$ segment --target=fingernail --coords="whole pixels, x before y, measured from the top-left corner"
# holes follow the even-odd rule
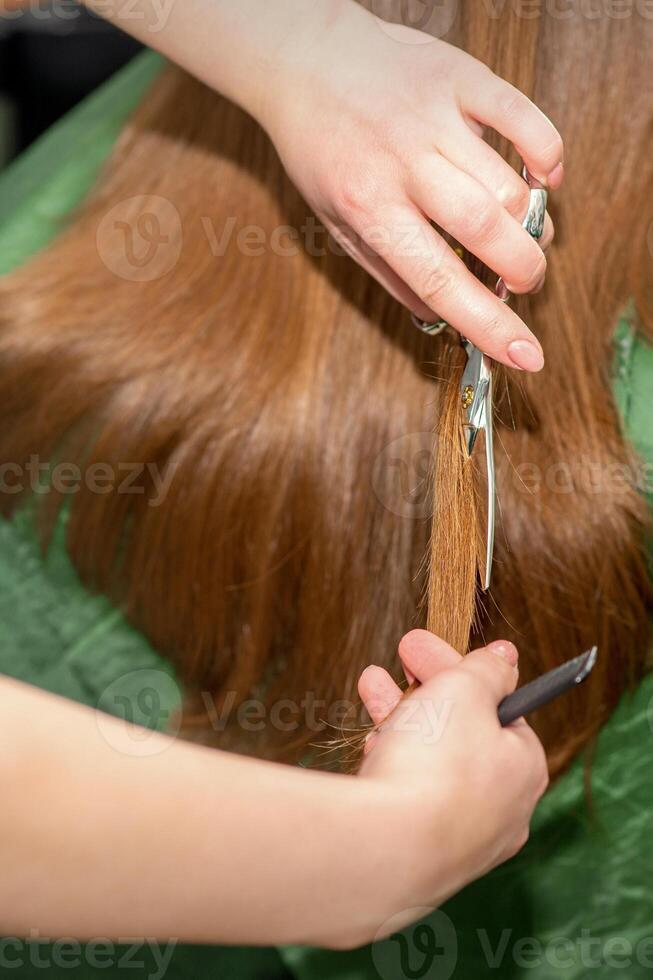
[[[511,295],[509,290],[504,281],[503,278],[499,278],[496,284],[495,291],[498,298],[503,302],[507,302]]]
[[[517,666],[518,660],[518,652],[516,646],[509,641],[497,640],[499,641],[493,641],[487,645],[487,649],[491,651],[504,659],[513,667]]]
[[[544,358],[542,350],[536,342],[527,340],[516,340],[509,345],[507,351],[508,355],[514,366],[520,369],[532,372],[540,371],[544,365]]]
[[[564,177],[564,167],[562,162],[560,161],[547,177],[547,184],[550,189],[555,190],[560,186]]]

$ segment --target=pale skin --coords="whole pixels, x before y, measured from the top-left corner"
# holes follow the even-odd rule
[[[497,703],[517,685],[517,652],[510,643],[493,644],[462,659],[452,648],[425,631],[413,631],[402,640],[399,652],[405,671],[422,685],[396,708],[401,691],[381,668],[369,667],[360,678],[360,694],[378,726],[358,776],[319,772],[245,758],[153,733],[147,736],[147,754],[138,752],[134,726],[6,678],[0,682],[0,734],[6,750],[0,755],[3,801],[0,817],[0,927],[3,935],[74,936],[78,938],[142,936],[168,941],[252,944],[303,943],[346,949],[379,938],[411,918],[410,908],[436,906],[472,880],[513,855],[526,841],[531,814],[548,781],[541,743],[523,720],[503,730],[497,720]]]
[[[464,51],[407,27],[391,27],[351,0],[190,0],[164,4],[150,0],[130,1],[128,17],[120,0],[88,0],[89,6],[147,44],[154,47],[251,113],[270,135],[287,170],[311,207],[354,258],[421,319],[445,318],[486,353],[509,366],[537,372],[544,363],[541,344],[515,312],[475,278],[431,224],[432,219],[498,274],[514,294],[541,289],[546,270],[546,251],[554,236],[549,215],[539,244],[520,226],[529,204],[526,183],[482,138],[487,129],[497,130],[514,144],[533,176],[555,191],[563,180],[563,141],[553,125],[525,96]]]

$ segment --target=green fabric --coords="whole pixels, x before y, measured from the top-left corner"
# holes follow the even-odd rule
[[[102,597],[90,595],[80,583],[65,551],[63,521],[58,528],[52,546],[45,557],[41,555],[27,511],[23,511],[10,522],[0,520],[0,672],[93,706],[115,704],[112,713],[120,714],[126,696],[132,706],[133,721],[161,728],[181,699],[171,667],[150,648],[146,640],[127,625],[120,613]],[[132,692],[143,687],[157,691],[157,714],[147,710],[151,701],[140,704]]]
[[[9,167],[0,180],[0,226],[2,230],[0,249],[0,272],[6,272],[44,244],[50,239],[67,213],[78,203],[90,186],[111,149],[126,118],[139,102],[147,86],[161,69],[162,61],[157,55],[149,52],[135,60],[50,130]]]
[[[542,980],[627,977],[636,980],[653,973],[653,847],[653,783],[648,764],[653,733],[653,677],[623,702],[601,735],[593,767],[593,811],[585,800],[581,760],[548,794],[537,811],[529,844],[517,858],[466,890],[443,909],[404,933],[409,941],[405,950],[397,938],[349,954],[294,947],[281,950],[287,968],[299,980],[406,980],[413,978],[472,980],[487,977]],[[65,552],[63,524],[45,558],[40,554],[26,511],[9,523],[0,521],[0,671],[154,727],[163,727],[180,698],[171,668],[104,598],[90,595],[80,584]],[[162,64],[156,56],[146,53],[58,125],[0,178],[0,271],[8,271],[49,240],[92,183],[127,115],[141,98]],[[653,426],[647,397],[653,381],[653,350],[638,337],[626,316],[617,329],[615,391],[629,437],[648,463],[653,459]],[[275,980],[284,970],[275,950],[179,946],[174,952],[165,976]],[[122,966],[95,967],[90,947],[83,948],[80,966],[61,965],[51,945],[36,950],[54,976],[112,977],[122,975]],[[21,959],[23,965],[12,970],[14,977],[42,976],[43,970],[29,945],[3,947],[0,940],[0,962]],[[138,974],[156,976],[156,964],[151,956]]]

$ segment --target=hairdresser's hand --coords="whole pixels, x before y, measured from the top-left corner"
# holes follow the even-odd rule
[[[409,679],[416,678],[422,684],[406,697],[384,669],[370,666],[360,677],[359,691],[377,728],[368,739],[366,756],[359,776],[386,783],[389,792],[405,800],[405,839],[397,844],[414,894],[405,896],[406,904],[435,906],[469,882],[516,853],[526,843],[532,811],[549,782],[544,751],[535,734],[523,719],[504,729],[498,724],[497,709],[499,702],[517,686],[517,649],[510,643],[501,641],[462,657],[441,640],[421,629],[405,635],[398,650]]]
[[[550,121],[523,95],[466,53],[419,31],[383,22],[352,0],[278,0],[216,0],[208,5],[197,0],[169,6],[165,18],[152,21],[153,5],[144,0],[134,0],[134,16],[126,23],[119,4],[85,0],[88,6],[158,50],[249,111],[269,132],[291,177],[315,211],[363,267],[369,270],[389,291],[422,318],[443,317],[494,359],[529,371],[543,366],[541,347],[524,322],[471,274],[430,223],[434,222],[502,277],[510,290],[521,294],[540,287],[547,267],[543,251],[554,237],[549,218],[539,246],[520,225],[527,211],[528,191],[523,180],[482,140],[484,126],[498,131],[514,144],[532,174],[554,190],[562,183],[562,141]]]
[[[280,52],[261,115],[291,177],[318,215],[354,258],[418,316],[428,320],[443,317],[489,355],[507,365],[533,371],[543,367],[542,347],[519,317],[475,278],[431,224],[431,219],[497,273],[516,294],[540,288],[547,267],[544,251],[553,238],[553,226],[548,214],[541,246],[520,226],[529,205],[526,183],[482,138],[483,126],[498,130],[514,144],[532,174],[554,190],[562,182],[562,140],[553,125],[525,96],[461,50],[412,29],[390,26],[350,1],[315,5],[314,24],[303,24],[304,38],[290,36]]]

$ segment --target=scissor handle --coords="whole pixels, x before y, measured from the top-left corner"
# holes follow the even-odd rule
[[[527,213],[522,222],[522,226],[534,239],[539,240],[543,233],[547,207],[548,195],[547,188],[534,178],[524,166],[521,174],[529,187],[529,202]],[[507,302],[512,296],[501,277],[496,282],[495,293],[502,302]]]

